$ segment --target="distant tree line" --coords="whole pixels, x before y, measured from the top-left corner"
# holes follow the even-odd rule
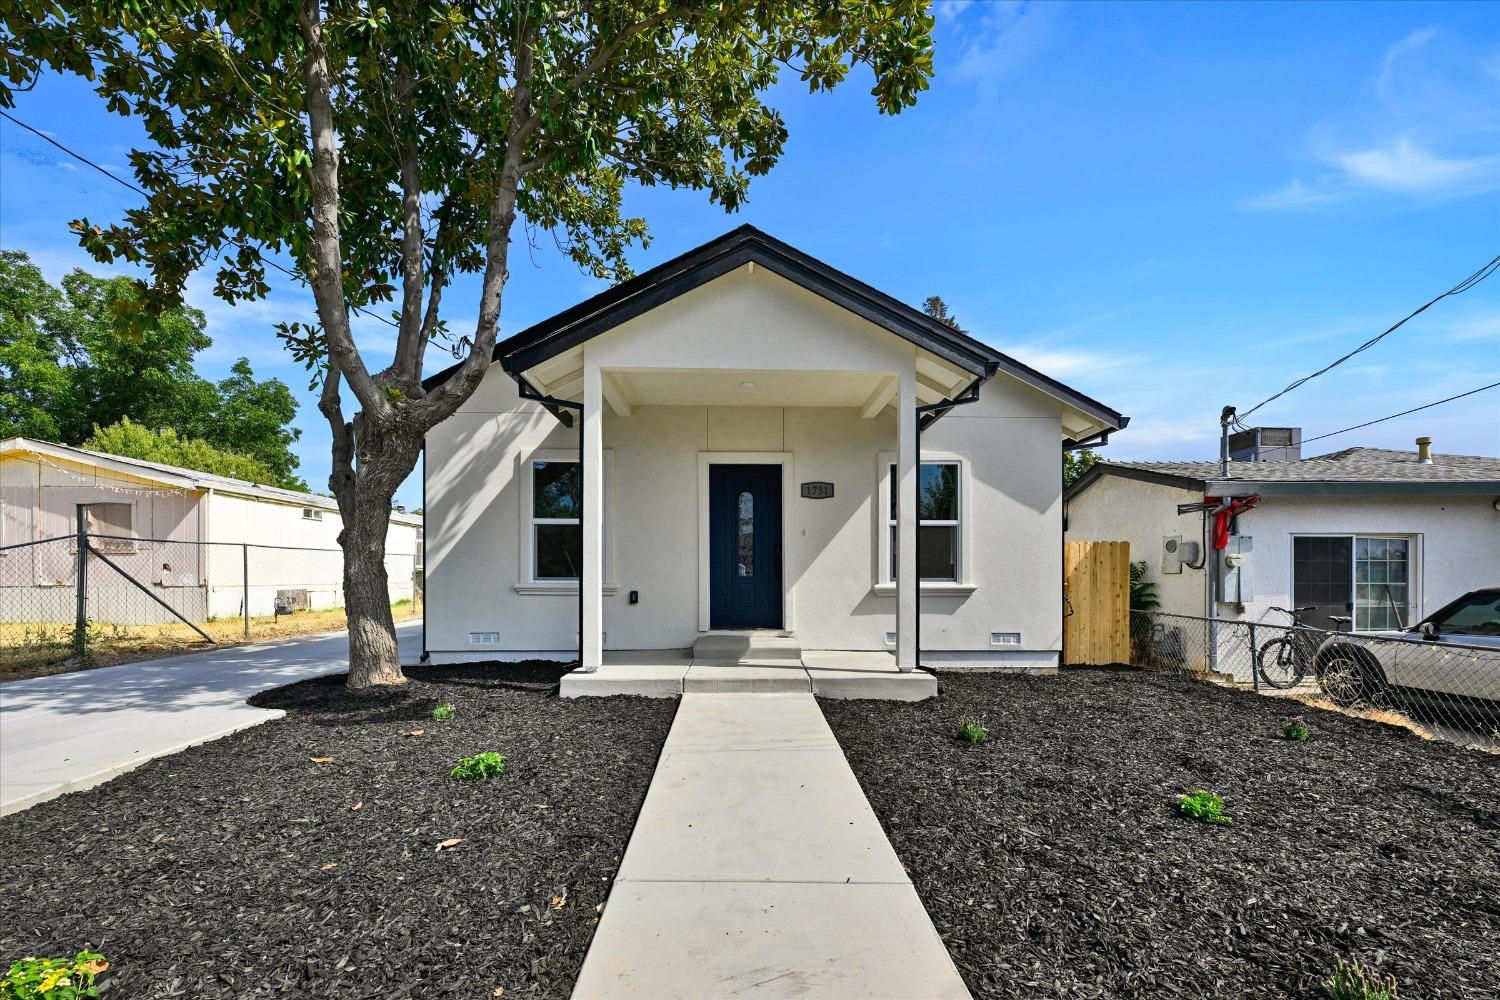
[[[193,358],[212,344],[202,312],[186,306],[164,312],[143,329],[138,328],[137,286],[125,277],[99,277],[76,268],[53,287],[23,251],[0,251],[0,437],[25,436],[300,490],[308,488],[297,472],[299,461],[290,449],[302,433],[293,425],[298,405],[289,388],[278,379],[257,380],[248,359],[240,358],[217,384],[196,373]]]

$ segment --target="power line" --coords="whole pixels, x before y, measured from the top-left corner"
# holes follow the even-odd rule
[[[1310,438],[1302,438],[1302,444],[1306,444],[1397,418],[1470,396],[1481,392],[1500,387],[1500,381],[1464,393],[1387,416]]]
[[[1500,256],[1496,256],[1474,273],[1454,287],[1432,299],[1385,330],[1323,368],[1295,381],[1250,409],[1238,415],[1241,419],[1249,416],[1262,407],[1327,372],[1374,345],[1413,318],[1445,298],[1465,292],[1500,268]]]
[[[37,136],[68,155],[94,169],[106,177],[146,198],[150,197],[148,193],[133,183],[120,177],[101,165],[70,148],[46,133],[17,118],[5,110],[0,109],[1,116]],[[283,274],[305,285],[305,277],[261,255],[262,262]],[[373,313],[368,313],[356,306],[350,306],[351,311],[359,315],[371,317],[393,327],[398,327],[397,323]],[[229,240],[231,245],[241,248],[245,247],[244,243],[237,240]]]

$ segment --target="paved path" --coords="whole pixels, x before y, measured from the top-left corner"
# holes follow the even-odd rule
[[[347,669],[347,636],[343,633],[254,644],[0,684],[0,816],[68,792],[91,787],[145,762],[281,716],[283,711],[253,708],[245,699],[267,688]],[[414,663],[420,652],[420,622],[397,626],[403,662]]]
[[[606,998],[808,997],[825,998],[968,998],[968,993],[811,694],[687,694],[681,703],[574,994],[575,1000]]]

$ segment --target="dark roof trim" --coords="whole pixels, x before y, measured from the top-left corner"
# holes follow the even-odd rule
[[[1208,495],[1235,496],[1258,493],[1264,496],[1310,497],[1373,496],[1485,496],[1500,494],[1500,481],[1462,480],[1429,481],[1411,480],[1361,481],[1295,481],[1209,480],[1206,485]]]
[[[1500,481],[1466,480],[1425,481],[1415,480],[1355,481],[1313,481],[1200,479],[1182,475],[1101,462],[1090,467],[1088,471],[1065,490],[1064,501],[1075,498],[1105,474],[1136,481],[1199,492],[1209,496],[1243,496],[1254,493],[1264,496],[1303,497],[1392,496],[1486,496],[1500,494]]]
[[[1105,474],[1141,482],[1199,492],[1206,488],[1206,483],[1202,479],[1100,462],[1090,467],[1083,475],[1064,491],[1064,501],[1070,500],[1080,494]]]
[[[493,356],[512,375],[526,371],[672,299],[749,263],[756,263],[977,376],[988,379],[1001,370],[1043,392],[1060,399],[1109,427],[1122,428],[1129,419],[1108,407],[881,292],[756,229],[747,224],[584,301],[497,344]],[[458,368],[457,364],[424,380],[424,387],[430,389],[442,383]]]

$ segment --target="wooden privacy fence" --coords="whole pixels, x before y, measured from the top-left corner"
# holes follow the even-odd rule
[[[1122,541],[1079,541],[1064,543],[1064,612],[1063,663],[1068,664],[1109,664],[1130,662],[1129,601],[1129,543]]]

